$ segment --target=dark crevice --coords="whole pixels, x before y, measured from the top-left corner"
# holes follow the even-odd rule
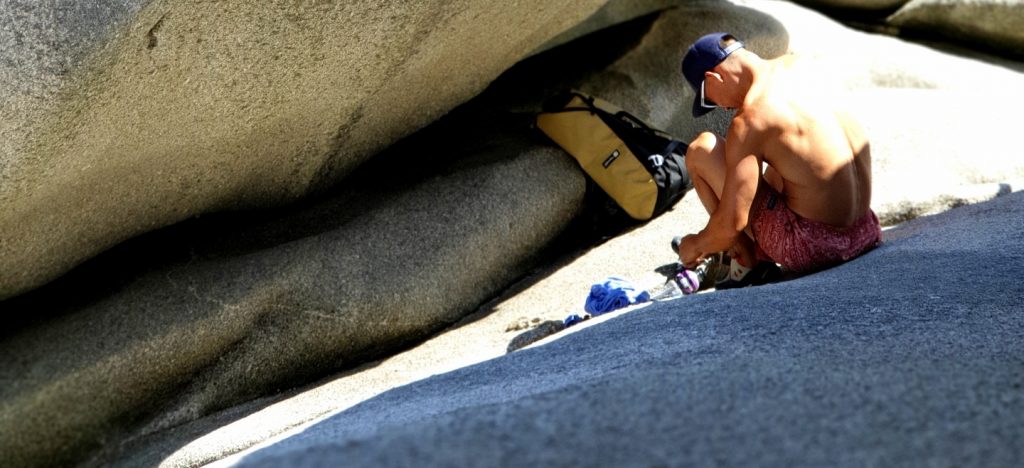
[[[151,50],[158,46],[159,41],[157,34],[162,27],[164,21],[166,17],[166,14],[159,18],[155,24],[150,28],[146,35],[147,44],[146,47],[147,49]]]

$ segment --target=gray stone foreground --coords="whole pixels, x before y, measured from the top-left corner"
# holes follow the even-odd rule
[[[694,296],[632,310],[512,354],[400,387],[303,429],[289,437],[221,462],[240,466],[527,466],[531,464],[585,466],[685,465],[774,466],[1012,466],[1024,456],[1024,314],[1021,309],[1024,287],[1018,274],[1024,262],[1024,193],[1017,192],[991,201],[915,220],[886,232],[886,244],[847,265],[780,284]]]

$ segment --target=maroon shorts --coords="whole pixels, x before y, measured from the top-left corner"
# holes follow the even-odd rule
[[[804,218],[789,209],[785,202],[785,198],[769,186],[756,196],[752,207],[750,225],[759,249],[758,256],[766,256],[790,272],[808,272],[823,269],[849,260],[881,244],[881,231],[879,222],[874,212],[870,210],[851,226],[842,228]]]

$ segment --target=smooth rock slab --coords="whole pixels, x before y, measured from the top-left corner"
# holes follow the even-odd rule
[[[358,466],[573,465],[678,465],[711,463],[728,466],[863,466],[868,465],[1011,466],[1024,456],[1024,365],[1019,355],[1024,321],[1019,309],[1024,290],[1015,273],[1024,260],[1024,193],[1018,193],[908,223],[887,232],[885,245],[843,266],[785,283],[695,296],[638,309],[533,348],[401,387],[294,432],[291,436],[223,461],[222,466],[319,466],[342,463]]]

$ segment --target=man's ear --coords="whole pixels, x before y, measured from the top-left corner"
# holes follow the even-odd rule
[[[718,73],[711,71],[706,71],[705,74],[705,80],[713,79],[719,82],[724,82],[722,76]]]

